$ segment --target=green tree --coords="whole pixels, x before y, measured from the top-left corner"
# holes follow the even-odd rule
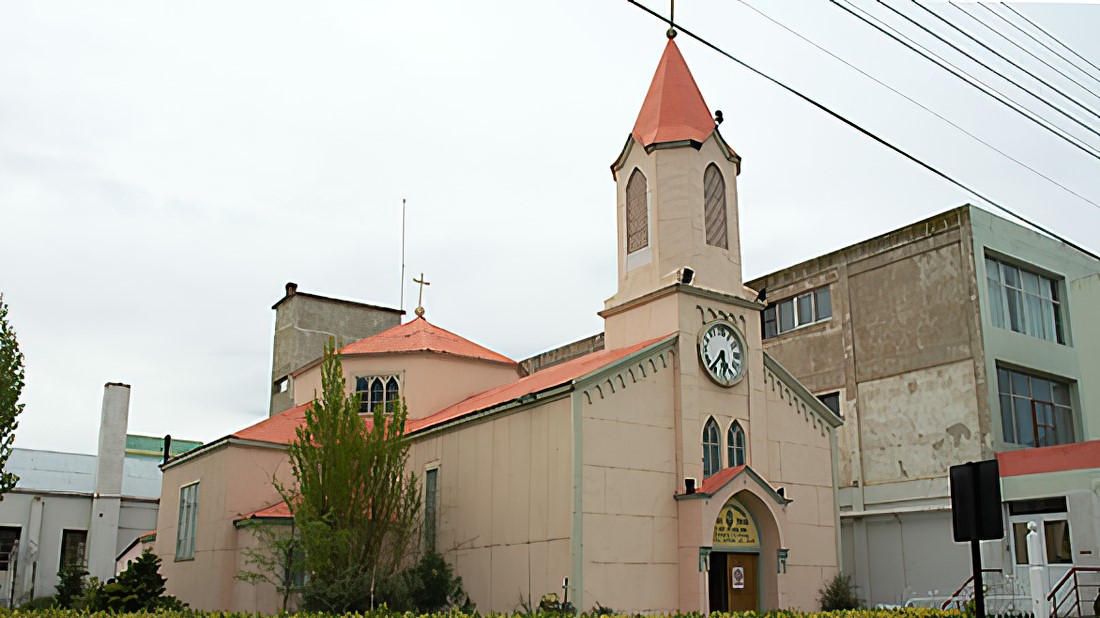
[[[24,384],[24,357],[19,348],[15,332],[7,321],[8,307],[0,293],[0,499],[15,486],[19,478],[15,474],[5,471],[6,463],[11,453],[16,429],[18,425],[17,418],[25,406],[19,402]]]
[[[84,579],[89,573],[81,562],[73,562],[63,565],[57,574],[59,581],[56,587],[56,604],[58,608],[68,609],[72,608],[75,602],[83,596],[85,584]]]
[[[405,433],[407,413],[402,402],[397,402],[389,413],[379,405],[368,420],[360,416],[360,395],[347,395],[341,360],[332,340],[328,341],[322,362],[322,394],[305,412],[305,420],[287,451],[297,486],[293,488],[275,484],[293,514],[301,537],[307,576],[303,589],[303,604],[306,610],[340,612],[371,608],[384,587],[390,584],[410,557],[418,541],[420,498],[418,478],[405,470],[409,446]]]
[[[256,544],[242,550],[243,562],[247,566],[234,576],[239,580],[255,584],[271,584],[281,596],[282,611],[288,611],[291,596],[300,591],[303,583],[304,566],[301,540],[293,521],[288,525],[281,522],[258,520],[246,520],[239,523],[239,529],[251,531]]]
[[[132,612],[181,609],[187,606],[173,596],[165,595],[165,578],[159,574],[161,559],[147,549],[140,557],[130,562],[125,570],[120,573],[116,579],[105,584],[92,577],[85,585],[81,601],[75,605],[80,609],[92,612]]]

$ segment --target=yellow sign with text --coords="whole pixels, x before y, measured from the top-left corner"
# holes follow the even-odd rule
[[[713,546],[725,548],[750,548],[755,549],[759,547],[759,538],[757,529],[747,510],[741,503],[734,499],[730,499],[721,509],[716,521],[713,534]]]

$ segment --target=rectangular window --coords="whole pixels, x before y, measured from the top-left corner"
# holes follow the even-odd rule
[[[998,368],[998,386],[1004,438],[1005,442],[1031,447],[1050,446],[1075,442],[1072,408],[1070,402],[1069,384],[1004,368]]]
[[[784,333],[831,318],[831,297],[829,285],[800,294],[795,297],[773,302],[763,311],[762,320],[763,339],[772,338]]]
[[[1042,275],[987,257],[985,261],[990,318],[993,325],[1049,341],[1065,344],[1058,291],[1058,282]]]
[[[194,558],[199,482],[190,484],[180,488],[179,516],[175,557],[178,560]]]
[[[438,469],[431,469],[426,471],[425,478],[425,490],[424,511],[425,523],[424,527],[425,537],[425,546],[427,551],[432,552],[436,551],[438,506]]]
[[[361,376],[356,378],[356,391],[360,396],[361,400],[360,407],[360,414],[372,414],[377,406],[384,406],[384,412],[388,414],[393,412],[394,407],[400,398],[400,381],[398,375],[377,375],[373,376]]]
[[[18,548],[18,542],[20,538],[21,529],[18,527],[0,527],[0,571],[8,571],[14,565],[15,559],[15,553]]]
[[[87,538],[87,531],[83,530],[63,530],[62,535],[60,558],[60,566],[80,565],[84,564]]]
[[[273,387],[273,393],[276,394],[287,392],[289,387],[289,377],[284,377],[274,382]]]

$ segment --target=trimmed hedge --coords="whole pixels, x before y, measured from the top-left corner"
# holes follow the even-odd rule
[[[864,609],[823,612],[772,611],[760,613],[752,612],[724,614],[712,613],[710,617],[722,617],[741,618],[748,617],[771,618],[966,618],[966,614],[957,610],[940,610],[925,608],[900,608],[896,609]],[[48,608],[44,609],[0,609],[0,618],[75,618],[83,616],[90,616],[98,618],[156,617],[169,618],[256,618],[257,614],[187,610],[159,612],[113,613],[107,612],[85,613],[75,610]],[[362,613],[348,614],[340,618],[479,618],[483,616],[519,618],[561,618],[565,614],[537,613],[489,614],[452,612],[418,615],[411,613],[400,613],[381,610]],[[283,614],[287,618],[333,618],[333,614],[315,613]],[[703,614],[660,614],[649,618],[703,618]],[[601,616],[630,618],[631,614],[615,613]]]

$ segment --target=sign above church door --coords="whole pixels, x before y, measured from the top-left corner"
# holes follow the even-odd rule
[[[747,508],[735,499],[731,498],[721,509],[715,523],[712,542],[714,549],[753,550],[758,550],[760,546],[759,537],[756,525]]]

